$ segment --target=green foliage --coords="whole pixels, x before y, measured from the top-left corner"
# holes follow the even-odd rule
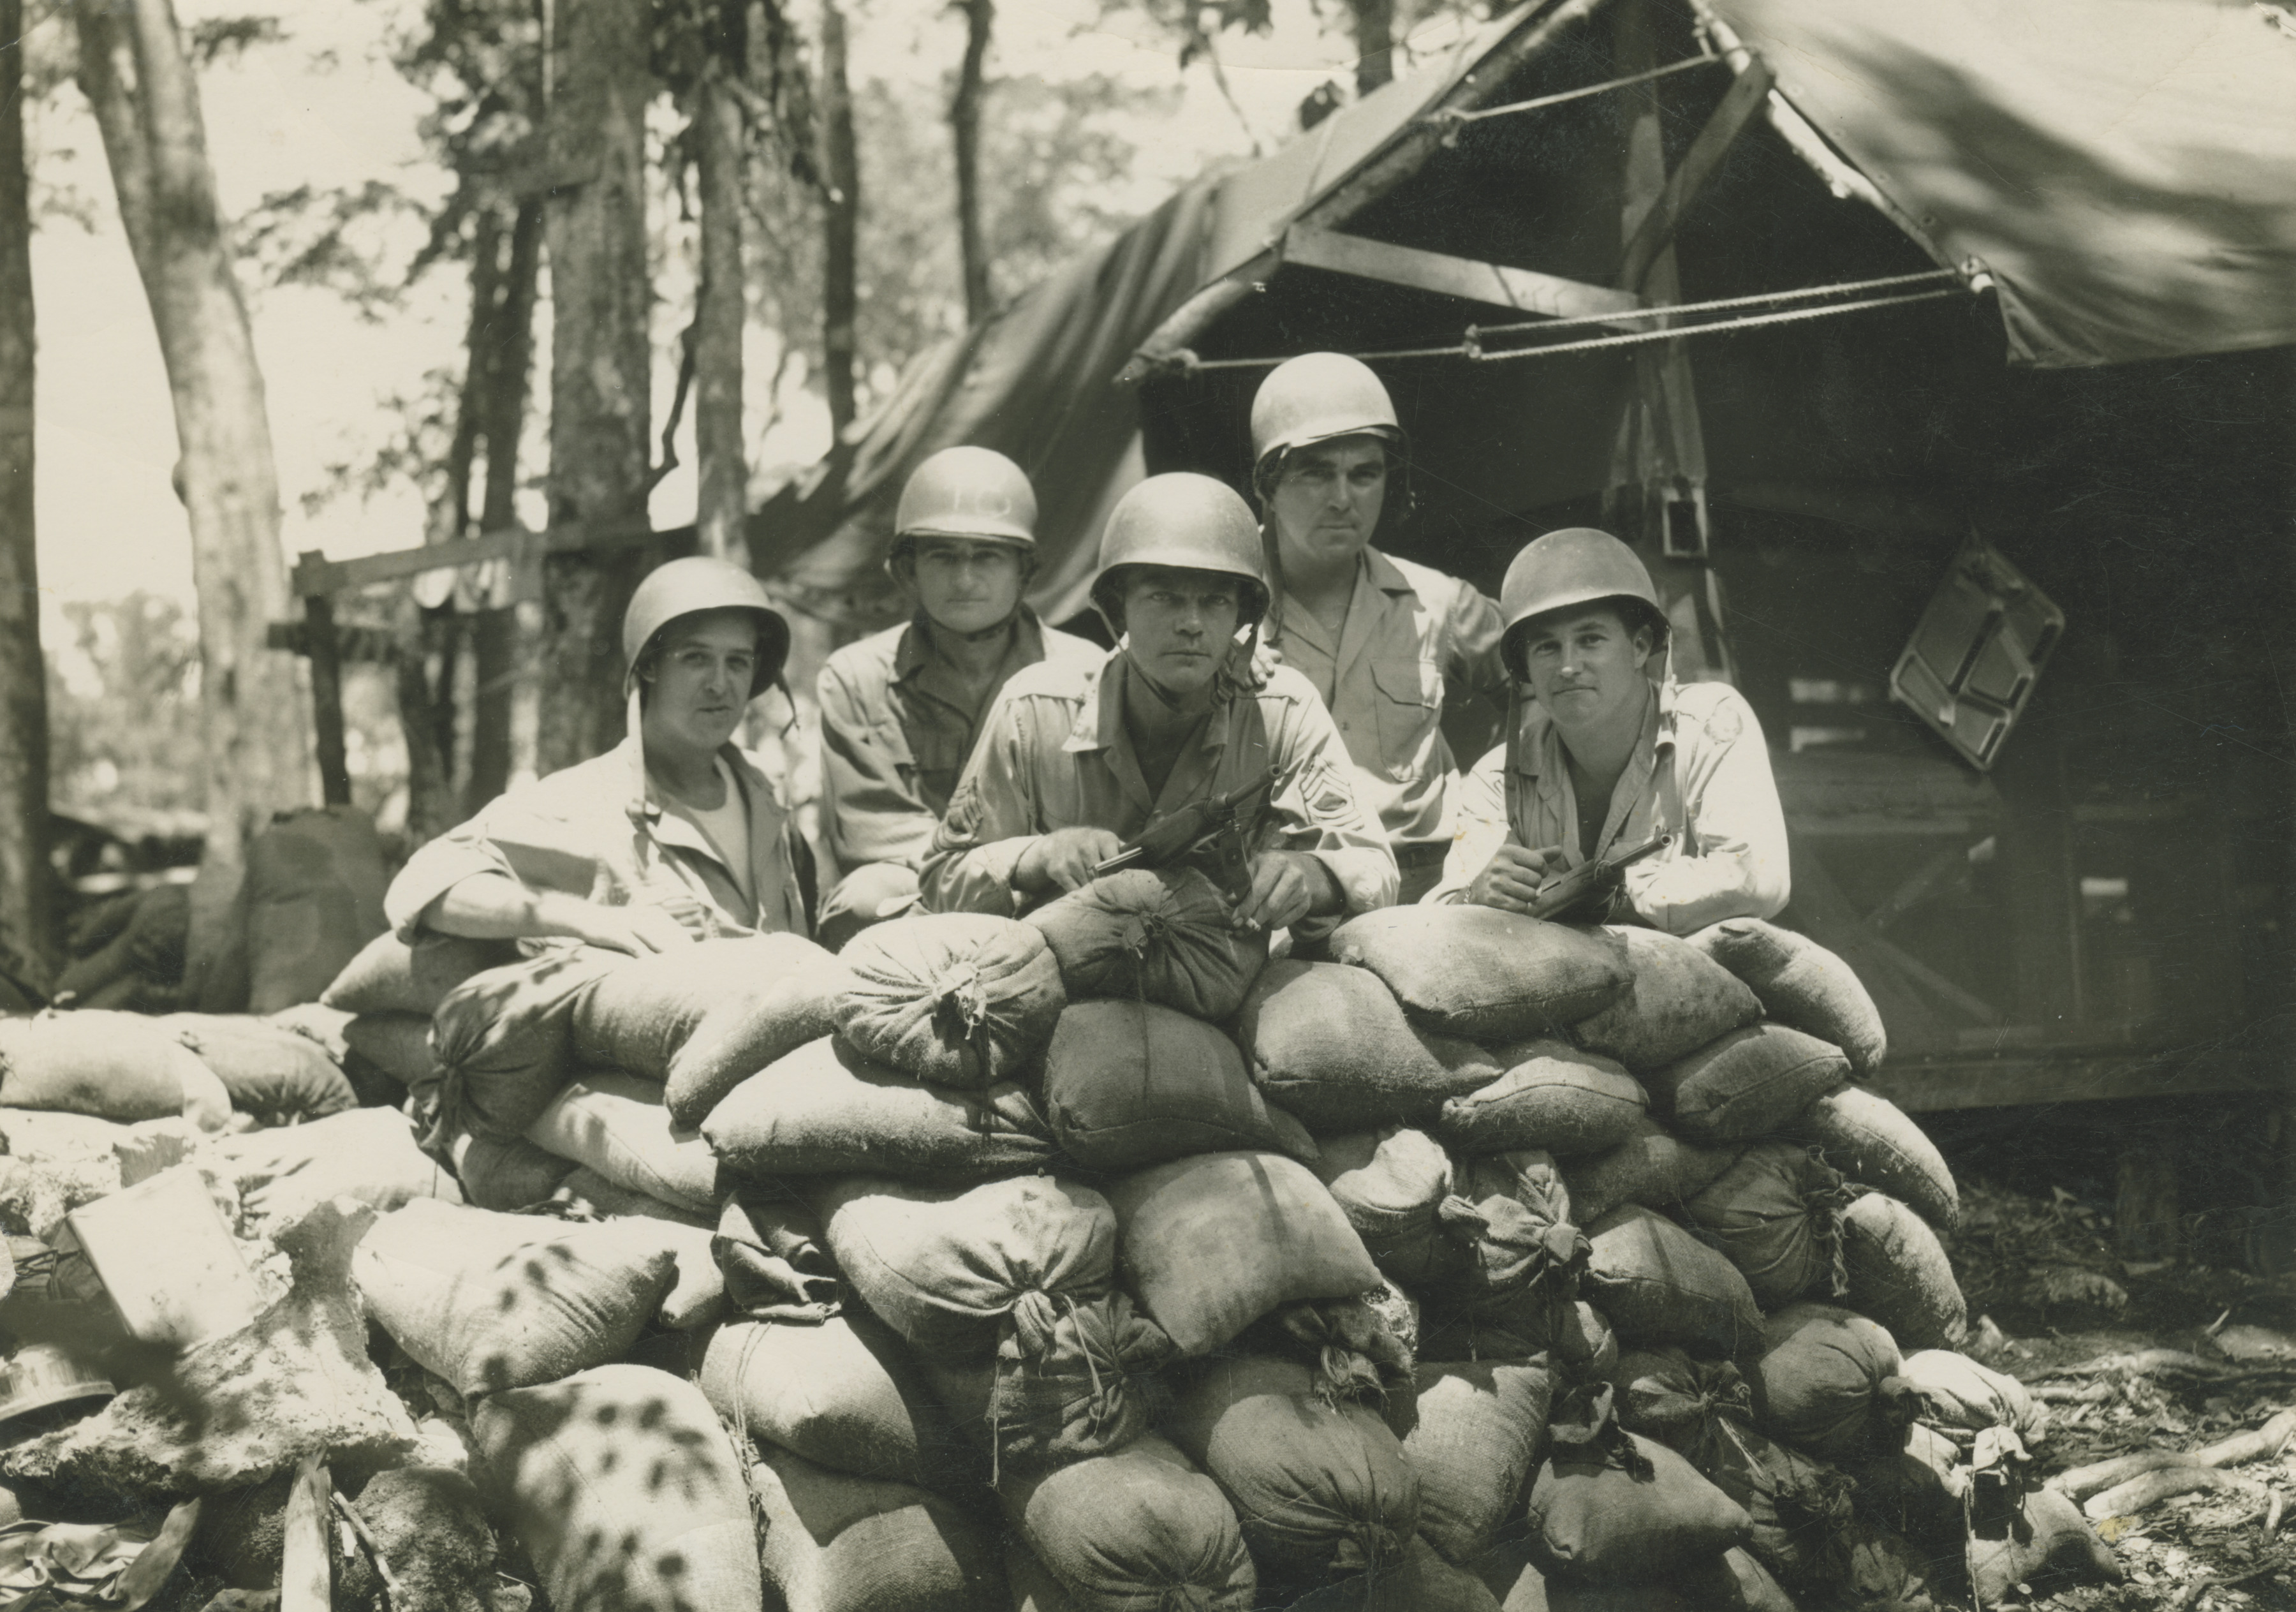
[[[204,806],[202,735],[199,705],[200,659],[195,621],[176,599],[138,591],[112,601],[65,602],[66,641],[48,647],[52,799],[58,810],[102,818],[109,809],[125,806],[160,811],[197,810]]]

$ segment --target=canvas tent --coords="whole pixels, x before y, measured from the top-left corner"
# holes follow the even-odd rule
[[[1267,159],[1193,182],[1121,236],[915,362],[886,403],[855,430],[840,474],[825,466],[777,495],[753,520],[753,549],[800,608],[855,626],[888,618],[881,561],[901,481],[926,453],[958,441],[1000,448],[1029,468],[1041,492],[1046,559],[1032,602],[1055,620],[1079,611],[1099,525],[1116,496],[1151,468],[1239,469],[1242,407],[1258,372],[1146,381],[1136,354],[1272,358],[1309,346],[1349,345],[1367,353],[1461,346],[1470,325],[1600,315],[1634,301],[1616,288],[1629,242],[1618,219],[1652,198],[1632,191],[1638,116],[1655,111],[1661,175],[1692,166],[1700,133],[1735,110],[1742,126],[1682,211],[1682,284],[1658,300],[1732,297],[1960,267],[1992,293],[1971,309],[1943,278],[1914,287],[1942,306],[1849,316],[1889,324],[1909,356],[1979,321],[1998,333],[1989,361],[2057,368],[2296,342],[2296,22],[2284,8],[2193,0],[1713,0],[1652,5],[1646,62],[1660,68],[1714,56],[1644,84],[1560,99],[1622,78],[1617,3],[1530,0],[1424,68],[1337,113]],[[1478,542],[1487,520],[1595,495],[1618,479],[1619,419],[1652,384],[1647,355],[1603,350],[1529,362],[1460,356],[1379,362],[1421,440],[1477,441],[1476,422],[1505,419],[1507,440],[1421,465],[1422,542],[1445,555]],[[1874,485],[1890,465],[1834,466],[1836,483]],[[1733,473],[1742,485],[1775,481],[1759,451]],[[1718,425],[1715,385],[1701,372],[1706,435]],[[1682,473],[1677,441],[1655,469]],[[1776,351],[1807,351],[1782,325]]]

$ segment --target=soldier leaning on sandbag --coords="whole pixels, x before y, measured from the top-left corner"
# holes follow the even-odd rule
[[[990,713],[922,872],[925,902],[933,909],[1013,913],[1082,884],[1152,822],[1264,785],[1267,802],[1246,845],[1249,884],[1235,905],[1236,926],[1272,930],[1391,904],[1398,873],[1375,816],[1364,806],[1333,722],[1305,678],[1286,667],[1256,664],[1256,627],[1269,602],[1259,530],[1241,496],[1212,478],[1182,473],[1149,477],[1119,500],[1104,528],[1092,596],[1121,646],[1085,669],[1045,662],[1015,674]]]
[[[1086,639],[1044,627],[1021,599],[1035,570],[1036,496],[1023,471],[1001,453],[959,446],[933,454],[909,477],[899,501],[887,571],[917,602],[913,620],[844,646],[830,656],[819,677],[824,836],[843,876],[823,907],[820,939],[834,950],[863,927],[917,907],[920,868],[991,704],[1013,673],[1039,662],[1082,667],[1101,658],[1101,649]]]
[[[1619,871],[1603,917],[1685,935],[1734,917],[1772,917],[1789,899],[1786,830],[1763,736],[1752,708],[1734,688],[1720,683],[1677,684],[1667,651],[1668,626],[1646,569],[1623,541],[1590,528],[1550,532],[1524,547],[1509,568],[1502,587],[1503,652],[1518,689],[1505,743],[1485,756],[1463,781],[1455,843],[1431,901],[1467,901],[1525,911],[1543,880],[1660,835],[1672,836],[1660,852]]]
[[[1366,365],[1338,353],[1307,353],[1278,366],[1257,391],[1250,411],[1254,491],[1259,501],[1275,596],[1263,633],[1270,656],[1304,674],[1331,711],[1354,768],[1357,794],[1378,814],[1399,867],[1399,901],[1415,902],[1439,881],[1450,842],[1447,810],[1457,772],[1444,723],[1452,721],[1476,754],[1496,737],[1510,682],[1498,651],[1502,629],[1499,608],[1472,586],[1426,566],[1390,557],[1372,543],[1408,514],[1407,444],[1388,391]]]
[[[752,575],[720,559],[692,556],[657,568],[636,589],[623,622],[628,736],[608,753],[508,791],[454,831],[420,848],[390,887],[384,908],[397,933],[411,943],[424,931],[482,939],[569,940],[641,957],[699,940],[771,932],[810,933],[812,858],[758,761],[731,742],[749,703],[779,677],[790,640],[787,624]]]

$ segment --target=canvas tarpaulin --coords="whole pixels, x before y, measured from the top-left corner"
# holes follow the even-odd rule
[[[1711,9],[1771,65],[1784,96],[1924,233],[1943,263],[1976,257],[1995,277],[2013,360],[2046,367],[2088,366],[2296,342],[2296,13],[2286,7],[2213,0],[1711,0]]]

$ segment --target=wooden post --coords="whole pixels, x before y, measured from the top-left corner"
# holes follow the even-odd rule
[[[331,596],[315,591],[305,596],[305,647],[309,664],[316,753],[325,805],[349,805],[351,799],[341,689],[340,649]],[[307,553],[305,560],[319,557]]]

